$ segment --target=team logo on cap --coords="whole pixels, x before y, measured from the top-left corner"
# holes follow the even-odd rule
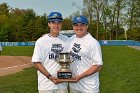
[[[76,18],[78,19],[76,20],[81,21],[81,18],[79,17]]]
[[[55,18],[59,15],[55,14],[51,17],[54,18]]]

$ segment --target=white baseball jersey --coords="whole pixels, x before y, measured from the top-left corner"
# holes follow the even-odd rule
[[[102,56],[100,46],[97,40],[94,39],[90,34],[89,32],[88,34],[81,38],[77,38],[75,35],[70,38],[70,49],[71,61],[72,59],[73,63],[71,63],[70,67],[74,76],[75,74],[76,76],[81,74],[87,70],[93,65],[101,65],[103,64],[102,60]],[[70,83],[70,88],[81,91],[84,93],[88,92],[93,93],[98,93],[99,91],[99,83],[98,72],[96,72],[96,73],[89,76],[83,78],[76,83]]]
[[[67,49],[67,42],[66,42],[68,38],[65,36],[60,34],[58,37],[53,37],[48,34],[45,35],[37,40],[35,45],[34,52],[32,58],[32,62],[41,62],[42,64],[46,69],[52,76],[57,77],[57,72],[60,68],[61,66],[56,61],[58,57],[58,55],[60,52],[64,52],[67,51],[68,47]],[[38,72],[38,90],[45,90],[62,89],[66,89],[67,87],[67,83],[54,84],[54,83],[45,76],[39,71]]]

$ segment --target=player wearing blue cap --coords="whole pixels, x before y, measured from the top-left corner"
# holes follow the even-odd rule
[[[44,35],[37,40],[35,46],[32,58],[32,61],[37,69],[38,75],[38,87],[39,93],[67,93],[67,83],[61,82],[57,79],[57,72],[60,68],[61,67],[56,61],[60,52],[64,52],[67,51],[67,46],[66,42],[68,38],[66,36],[59,34],[60,29],[61,31],[62,23],[63,19],[61,13],[57,12],[51,12],[49,16],[48,17],[48,25],[50,29],[50,31],[49,33]]]
[[[102,63],[103,65],[102,59],[102,55],[100,46],[97,40],[93,38],[89,32],[87,31],[88,27],[88,21],[86,17],[84,16],[77,16],[73,18],[73,29],[75,33],[75,35],[70,38],[70,50],[71,60],[73,61],[70,66],[71,69],[74,77],[75,79],[75,81],[72,81],[70,84],[70,89],[71,93],[99,93],[99,71],[101,67]]]

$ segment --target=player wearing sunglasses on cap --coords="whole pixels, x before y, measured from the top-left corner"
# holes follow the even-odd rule
[[[67,37],[63,35],[59,34],[60,30],[61,30],[62,24],[63,19],[61,13],[57,12],[51,12],[48,17],[48,25],[50,29],[50,31],[49,33],[44,35],[37,40],[35,45],[34,52],[32,57],[32,61],[37,69],[38,75],[38,87],[39,93],[67,93],[67,82],[60,82],[57,77],[57,72],[60,68],[61,67],[56,61],[60,52],[64,52],[67,51],[67,46],[66,42],[68,38],[69,37]]]

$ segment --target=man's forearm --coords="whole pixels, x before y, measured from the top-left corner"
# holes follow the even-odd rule
[[[41,63],[42,62],[35,62],[34,64],[37,69],[43,74],[47,77],[51,76],[50,75],[50,74]]]
[[[101,66],[95,65],[94,65],[91,67],[86,71],[77,77],[79,77],[81,79],[85,77],[93,74],[97,72],[101,69]]]

